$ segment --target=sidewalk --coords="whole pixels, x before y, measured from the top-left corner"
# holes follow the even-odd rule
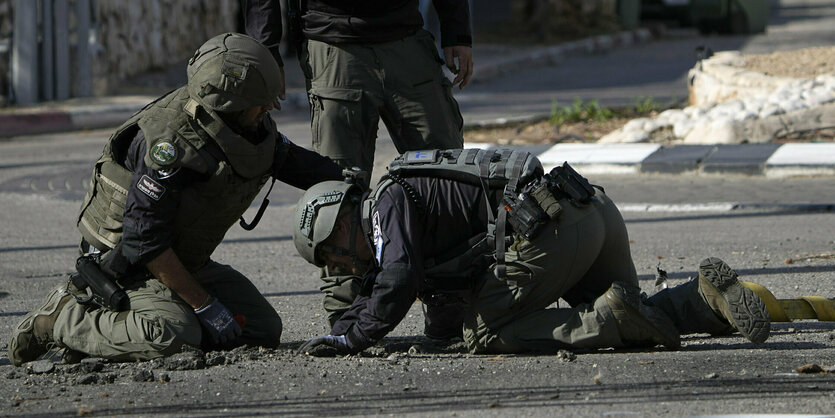
[[[530,152],[538,156],[546,171],[566,161],[585,174],[654,174],[759,175],[775,178],[801,176],[835,176],[835,143],[805,143],[722,145],[681,145],[666,147],[653,143],[621,144],[597,144],[568,143],[552,145],[512,147]],[[499,146],[481,143],[465,143],[465,148],[499,148]]]

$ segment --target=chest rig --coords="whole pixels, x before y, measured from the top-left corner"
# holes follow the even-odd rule
[[[150,104],[119,127],[106,145],[101,156],[94,166],[91,182],[77,218],[78,229],[86,241],[103,252],[115,248],[122,238],[122,223],[128,191],[132,185],[134,173],[122,166],[129,146],[138,130],[142,130],[146,141],[145,163],[152,169],[172,172],[183,167],[204,175],[205,181],[197,182],[183,190],[174,224],[175,236],[171,246],[188,270],[193,271],[205,264],[227,231],[244,213],[271,175],[276,156],[285,148],[283,142],[277,139],[277,132],[271,118],[265,118],[268,136],[257,144],[252,144],[226,127],[217,116],[190,99],[186,88],[180,88]],[[169,164],[162,166],[149,155],[154,146],[161,143],[171,144],[176,150],[176,158]]]
[[[378,200],[386,189],[393,184],[400,184],[409,198],[414,202],[419,211],[425,210],[425,204],[414,188],[402,179],[412,177],[432,177],[452,180],[480,187],[483,194],[488,216],[487,231],[455,246],[450,257],[437,258],[424,261],[427,286],[437,290],[462,287],[452,277],[466,279],[470,270],[479,267],[479,260],[495,251],[496,273],[501,276],[505,275],[504,255],[507,244],[507,212],[502,195],[517,195],[522,187],[543,175],[543,169],[538,159],[528,152],[505,149],[501,150],[455,149],[443,150],[411,151],[397,157],[388,167],[388,172],[364,201],[361,211],[364,231],[372,231],[371,219]]]

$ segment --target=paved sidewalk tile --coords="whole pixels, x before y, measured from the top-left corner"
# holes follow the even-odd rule
[[[640,171],[648,173],[667,173],[671,174],[697,170],[701,162],[715,149],[715,145],[682,145],[671,147],[662,147],[641,162]]]
[[[752,174],[762,174],[767,160],[780,146],[780,144],[772,144],[750,144],[728,145],[717,145],[714,151],[707,156],[702,162],[700,170],[704,173],[716,173],[720,172],[727,173]]]
[[[582,169],[587,173],[632,173],[637,172],[641,162],[661,147],[659,144],[643,143],[639,144],[557,144],[538,156],[546,170],[565,161]]]
[[[783,145],[772,154],[765,164],[765,176],[770,177],[783,177],[801,175],[812,175],[831,176],[835,175],[835,143],[793,143]]]

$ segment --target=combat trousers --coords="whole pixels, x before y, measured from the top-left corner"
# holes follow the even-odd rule
[[[165,285],[155,278],[136,282],[124,288],[131,302],[129,310],[118,312],[81,305],[72,300],[66,304],[57,318],[54,328],[54,339],[59,345],[94,356],[123,361],[130,360],[145,360],[171,355],[181,350],[184,345],[200,347],[202,334],[200,322],[190,306]],[[219,300],[234,314],[241,314],[247,319],[242,335],[235,343],[271,346],[277,346],[280,341],[282,326],[280,317],[270,304],[247,278],[229,266],[211,261],[193,274],[207,292]]]
[[[433,36],[425,30],[419,30],[416,34],[396,41],[372,44],[331,44],[308,39],[301,61],[308,80],[312,138],[314,151],[331,158],[344,167],[357,166],[371,173],[373,167],[376,137],[380,118],[385,124],[399,153],[411,150],[463,148],[463,121],[457,103],[451,94],[451,83],[442,72],[442,60],[438,54]]]
[[[557,221],[551,221],[531,242],[519,237],[506,254],[507,276],[501,279],[496,276],[492,268],[477,278],[464,323],[464,339],[472,353],[511,353],[527,351],[553,352],[561,348],[598,348],[623,346],[613,315],[605,300],[601,296],[616,281],[638,288],[637,274],[631,257],[626,227],[616,205],[599,189],[591,204],[580,207],[575,206],[565,199],[560,200],[563,211]],[[561,298],[571,305],[566,307],[550,306]]]
[[[698,289],[698,279],[694,279],[674,287],[661,290],[646,300],[646,304],[658,307],[668,315],[673,321],[680,334],[706,333],[714,335],[727,335],[734,332],[734,328],[725,320],[715,314],[702,296]]]

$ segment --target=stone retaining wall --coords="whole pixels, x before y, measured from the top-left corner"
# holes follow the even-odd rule
[[[828,73],[826,67],[813,78],[794,78],[772,75],[746,69],[745,58],[736,51],[719,52],[709,59],[700,61],[689,73],[690,91],[690,106],[683,109],[671,109],[651,118],[640,118],[629,121],[621,128],[602,137],[598,142],[607,143],[670,141],[691,144],[730,144],[746,142],[760,143],[795,134],[835,127],[835,74]],[[771,56],[771,60],[776,64],[780,60],[780,56]],[[804,53],[803,49],[786,53]]]
[[[97,31],[96,36],[97,44],[92,47],[93,55],[94,95],[108,94],[116,83],[129,77],[155,69],[160,69],[178,63],[185,63],[188,57],[206,40],[214,35],[236,29],[240,2],[234,0],[95,0],[92,19]],[[13,26],[13,0],[0,0],[0,43],[10,38]],[[9,82],[10,54],[0,54],[0,106],[2,106]],[[71,9],[74,1],[70,0]]]
[[[10,53],[11,47],[10,40],[12,29],[12,0],[0,0],[0,107],[7,106],[10,71]]]
[[[214,35],[236,29],[239,2],[234,0],[99,0],[96,3],[95,18],[99,28],[98,39],[101,48],[94,60],[94,73],[97,81],[94,85],[94,94],[106,94],[114,83],[130,76],[184,62],[201,44]]]
[[[742,99],[759,95],[765,95],[795,80],[794,78],[767,75],[760,72],[752,71],[745,68],[745,60],[739,51],[722,51],[707,59],[700,61],[694,68],[689,71],[689,101],[692,106],[711,106],[732,99]]]

